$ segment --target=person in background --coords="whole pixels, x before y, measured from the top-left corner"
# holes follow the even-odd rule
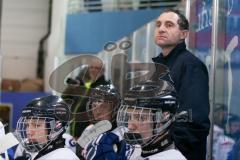
[[[88,97],[90,93],[90,89],[96,87],[100,85],[105,85],[109,84],[109,82],[105,80],[104,71],[104,66],[101,60],[97,59],[92,59],[85,69],[83,71],[82,76],[77,76],[82,78],[82,79],[78,81],[84,82],[77,85],[69,85],[67,89],[64,92],[61,97],[64,99],[72,100],[73,105],[71,109],[72,113],[72,121],[70,125],[70,133],[74,138],[76,141],[81,135],[81,134],[86,127],[90,124],[87,119],[85,114],[84,116],[85,120],[80,122],[77,120],[79,116],[82,116],[82,113],[86,113],[86,106],[88,101],[89,101]],[[86,87],[84,89],[84,94],[82,91],[82,87]]]
[[[230,114],[228,120],[228,122],[226,128],[226,134],[230,137],[234,139],[236,142],[240,137],[240,117],[236,115],[232,114]]]
[[[216,105],[215,103],[214,112],[214,125],[216,125],[224,130],[226,126],[227,118],[228,117],[227,114],[227,106],[223,104],[217,103]]]
[[[92,88],[95,88],[100,85],[106,85],[110,83],[105,79],[104,72],[104,66],[102,61],[98,59],[91,59],[89,63],[86,68],[85,68],[81,74],[81,76],[77,76],[82,79],[78,81],[84,83],[80,83],[77,85],[68,85],[68,87],[64,92],[61,97],[66,100],[72,100],[72,105],[71,109],[72,115],[72,119],[70,124],[69,131],[68,135],[64,135],[69,138],[67,144],[70,144],[69,142],[73,142],[75,143],[81,135],[82,133],[91,123],[88,118],[87,112],[86,111],[86,107],[89,100],[89,95]],[[82,150],[79,145],[69,145],[72,147],[70,148],[75,148],[77,156],[81,158],[81,150]]]
[[[232,148],[235,142],[232,138],[226,135],[225,134],[225,130],[227,119],[227,109],[226,105],[219,103],[218,103],[214,105],[214,117],[213,136],[213,152],[212,156],[214,160],[226,160],[228,156],[228,155]]]
[[[78,86],[82,85],[85,85],[89,80],[90,82],[90,78],[88,70],[88,66],[86,65],[82,65],[80,68],[78,75],[74,78],[70,77],[67,78],[66,83],[66,84],[71,85],[77,85],[75,86],[80,85]]]
[[[214,125],[213,128],[213,151],[212,156],[213,160],[226,160],[230,151],[231,151],[235,142],[232,138],[224,134],[224,130],[217,125]]]
[[[209,82],[207,69],[203,62],[201,61],[186,49],[185,39],[188,35],[189,29],[189,23],[185,16],[177,10],[171,9],[163,11],[157,19],[156,21],[155,38],[155,43],[163,50],[157,57],[153,58],[153,62],[165,65],[170,69],[170,75],[176,90],[179,96],[179,111],[188,111],[192,118],[188,123],[179,122],[175,122],[172,129],[174,142],[176,146],[188,160],[202,160],[206,159],[206,143],[209,132],[210,124],[209,117]],[[160,73],[156,72],[152,79],[158,79]]]

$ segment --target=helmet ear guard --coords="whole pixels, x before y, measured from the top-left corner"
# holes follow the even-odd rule
[[[62,122],[53,120],[53,121],[50,122],[50,126],[51,130],[49,135],[49,139],[53,140],[57,138],[58,138],[59,135],[64,132],[64,125],[63,127]]]
[[[60,121],[67,123],[70,121],[70,116],[71,112],[69,106],[68,106],[65,104],[58,104],[54,106],[54,114],[57,120],[58,119]]]
[[[50,134],[50,138],[52,139],[56,139],[59,135],[63,133],[67,127],[70,120],[71,114],[70,109],[67,104],[63,103],[59,104],[58,104],[54,106],[54,113],[55,117],[56,117],[54,121],[53,120],[51,124],[50,122],[51,129]]]

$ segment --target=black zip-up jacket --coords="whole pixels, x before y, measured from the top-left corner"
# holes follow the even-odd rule
[[[209,89],[208,72],[206,66],[200,60],[187,50],[184,42],[179,44],[165,57],[161,54],[153,59],[154,62],[163,64],[169,67],[171,77],[174,83],[174,86],[177,91],[179,98],[179,111],[188,111],[189,115],[189,120],[186,122],[178,122],[176,121],[173,125],[172,131],[173,139],[177,148],[178,148],[187,159],[192,160],[202,160],[206,159],[206,141],[209,131],[210,126],[209,115]]]

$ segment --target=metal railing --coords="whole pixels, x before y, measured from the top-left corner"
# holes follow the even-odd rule
[[[173,7],[179,4],[181,0],[69,0],[68,3],[68,14],[76,13],[81,12],[96,12],[113,11],[126,10],[130,10],[147,9],[152,8],[169,7]]]

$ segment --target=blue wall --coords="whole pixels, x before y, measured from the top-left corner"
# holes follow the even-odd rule
[[[147,23],[158,17],[160,13],[161,9],[152,9],[150,10],[124,11],[114,12],[104,12],[82,13],[78,13],[72,14],[67,16],[66,32],[65,41],[65,53],[68,54],[93,53],[97,53],[101,51],[106,43],[110,41],[114,42],[130,34]]]
[[[12,121],[11,128],[15,128],[16,127],[16,123],[19,118],[21,114],[21,111],[24,107],[27,104],[33,99],[35,98],[44,96],[49,95],[49,93],[37,92],[1,92],[1,103],[5,103],[12,104],[13,110],[13,117]]]

